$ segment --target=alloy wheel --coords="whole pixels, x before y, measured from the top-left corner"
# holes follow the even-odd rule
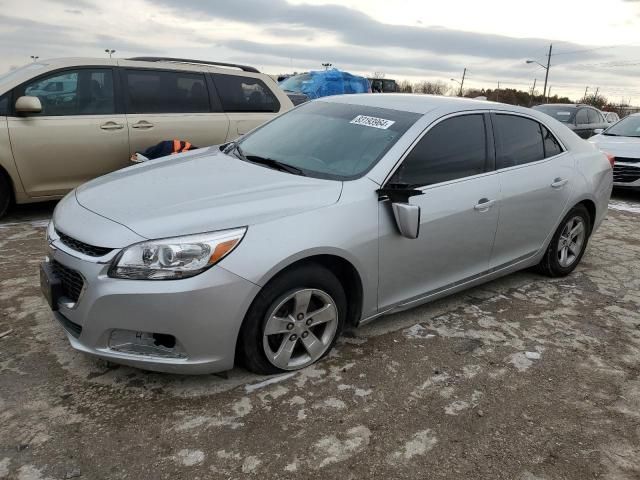
[[[566,268],[570,267],[577,259],[580,255],[586,236],[586,232],[585,223],[582,217],[578,216],[574,216],[567,221],[562,231],[558,241],[557,251],[558,261],[561,267]]]
[[[311,364],[321,358],[331,345],[336,334],[338,323],[338,311],[334,301],[330,295],[320,289],[301,289],[289,294],[269,312],[263,335],[263,346],[267,359],[275,366],[284,370],[295,370]]]

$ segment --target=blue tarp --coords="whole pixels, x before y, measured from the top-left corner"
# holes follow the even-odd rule
[[[303,93],[311,99],[334,95],[360,93],[366,93],[370,91],[369,81],[366,78],[358,76],[336,69],[332,69],[324,71],[314,71],[290,77],[284,80],[279,84],[284,91],[299,92]]]

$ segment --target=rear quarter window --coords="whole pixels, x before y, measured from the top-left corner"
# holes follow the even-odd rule
[[[222,107],[225,112],[278,112],[280,109],[280,104],[275,96],[263,81],[257,78],[234,75],[214,74],[213,79],[221,101]]]

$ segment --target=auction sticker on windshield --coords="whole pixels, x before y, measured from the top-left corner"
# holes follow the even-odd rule
[[[360,125],[381,129],[387,129],[396,122],[394,121],[376,117],[361,115],[360,114],[349,123]]]

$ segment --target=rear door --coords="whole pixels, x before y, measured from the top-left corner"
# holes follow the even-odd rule
[[[42,105],[42,112],[25,115],[9,114],[8,125],[13,155],[25,190],[31,197],[61,195],[80,184],[100,175],[113,171],[128,164],[129,146],[125,115],[116,105],[115,70],[110,67],[84,67],[61,70],[38,77],[15,88],[13,100],[24,94],[38,97]]]
[[[489,114],[473,113],[450,117],[441,121],[431,128],[410,151],[388,183],[415,185],[423,193],[410,198],[410,203],[421,207],[420,235],[415,239],[408,239],[398,234],[389,199],[379,203],[379,308],[383,309],[450,288],[487,270],[497,227],[499,206],[499,182],[497,173],[493,170],[494,152],[490,132]]]
[[[247,76],[215,73],[211,74],[224,112],[228,115],[230,123],[227,137],[227,141],[234,140],[271,119],[281,110],[280,102],[269,88],[261,79]]]
[[[496,165],[498,169],[501,189],[501,199],[500,218],[491,262],[492,268],[507,266],[530,257],[538,252],[557,225],[570,197],[574,168],[574,161],[570,153],[566,152],[554,135],[543,125],[531,118],[514,114],[494,113],[492,119],[496,148]]]
[[[229,120],[221,110],[211,83],[207,81],[206,74],[200,72],[125,68],[121,70],[129,132],[131,153],[140,152],[162,141],[177,139],[187,141],[198,148],[225,142],[229,126]]]

